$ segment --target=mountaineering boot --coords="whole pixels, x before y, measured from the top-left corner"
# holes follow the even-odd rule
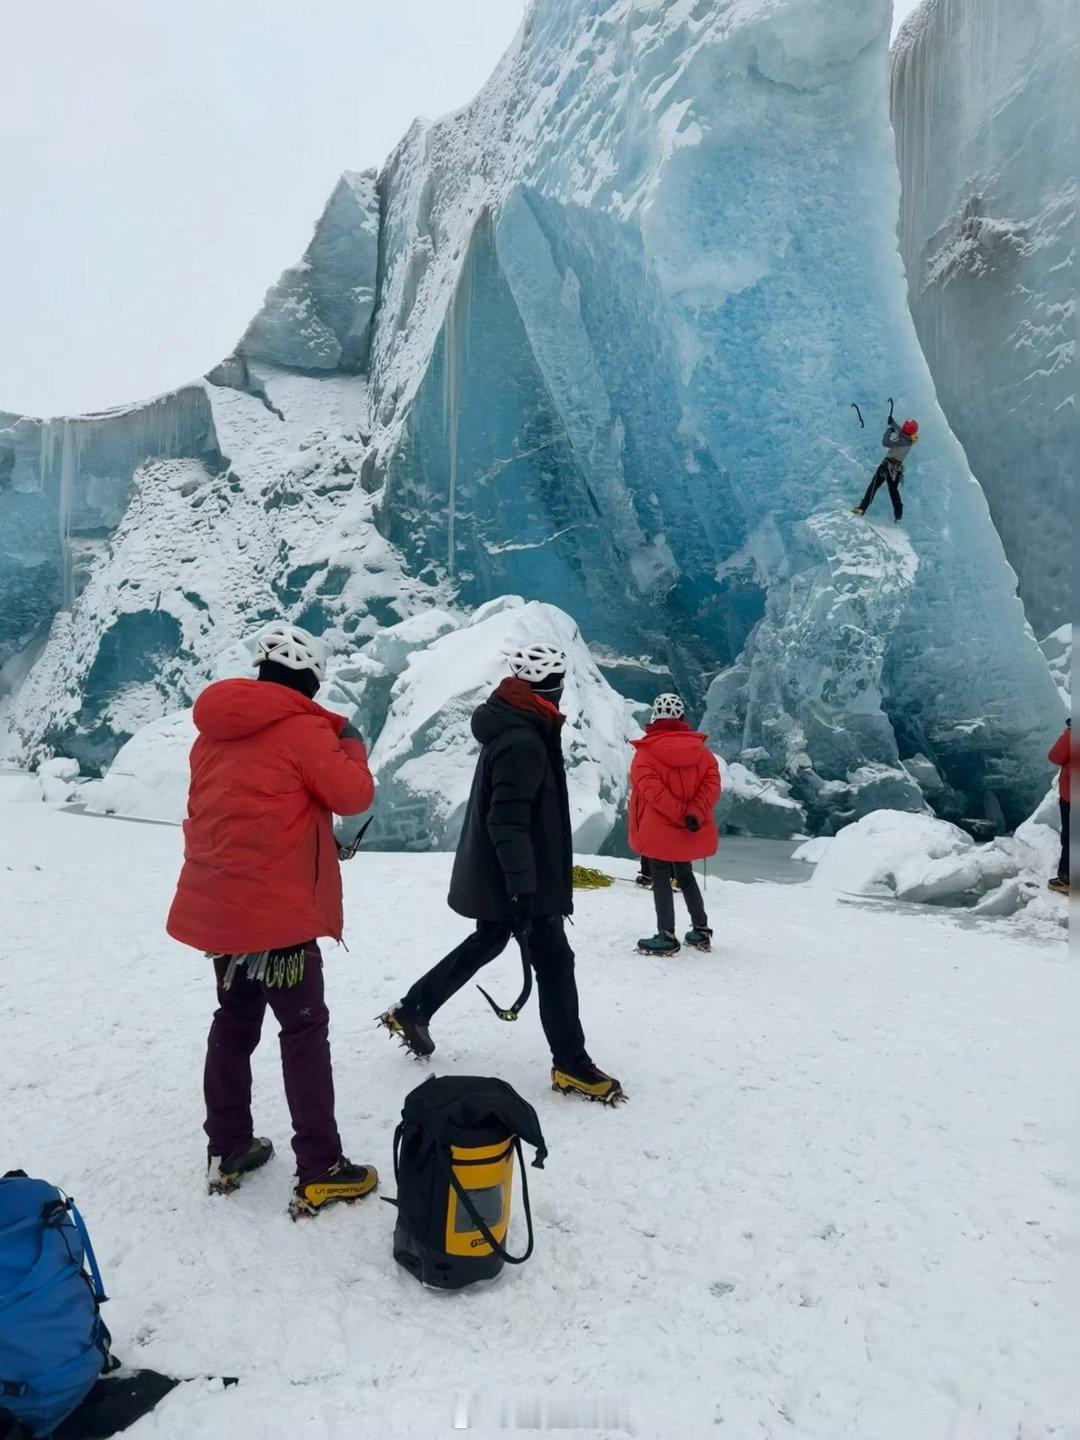
[[[229,1194],[237,1189],[244,1175],[265,1165],[274,1153],[272,1141],[265,1138],[254,1138],[249,1145],[226,1159],[214,1156],[210,1158],[207,1174],[208,1193],[213,1194]]]
[[[851,513],[855,515],[861,516],[865,514],[864,508],[857,506],[852,508]]]
[[[373,1166],[355,1165],[344,1157],[319,1179],[296,1185],[288,1208],[293,1221],[303,1216],[317,1214],[328,1205],[337,1202],[351,1203],[374,1191],[378,1182],[377,1173]]]
[[[638,886],[645,889],[652,890],[652,879],[650,875],[644,872],[640,871],[636,874],[634,883]]]
[[[704,952],[709,952],[711,949],[712,929],[707,927],[694,927],[684,935],[684,944]]]
[[[1047,883],[1047,888],[1056,893],[1066,895],[1070,895],[1070,883],[1067,878],[1053,877]]]
[[[378,1017],[378,1024],[384,1028],[418,1059],[426,1059],[433,1053],[435,1046],[430,1036],[427,1023],[408,1016],[395,1007]]]
[[[608,1105],[613,1105],[621,1101],[625,1102],[627,1097],[618,1080],[608,1075],[590,1062],[568,1070],[555,1065],[551,1072],[552,1088],[562,1094],[576,1094],[586,1099]]]
[[[637,946],[638,953],[654,956],[667,956],[679,953],[681,947],[677,937],[673,934],[661,931],[652,937],[640,939]]]

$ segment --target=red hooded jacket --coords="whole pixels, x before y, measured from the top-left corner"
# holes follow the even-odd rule
[[[1059,800],[1070,803],[1071,791],[1071,727],[1066,726],[1048,753],[1048,758],[1051,763],[1060,767],[1058,780],[1059,788]]]
[[[643,738],[632,742],[635,752],[630,771],[629,838],[631,849],[646,858],[665,861],[691,861],[712,856],[718,848],[718,835],[713,812],[722,790],[717,758],[705,747],[706,735],[691,730],[684,720],[665,719],[648,724]],[[694,833],[685,826],[685,816],[696,815],[701,827]]]
[[[325,935],[340,939],[343,925],[341,880],[331,814],[355,815],[370,807],[375,791],[362,741],[338,738],[347,721],[285,686],[265,681],[233,679],[212,684],[199,696],[193,711],[199,735],[191,750],[188,818],[184,823],[185,859],[166,929],[177,940],[211,953],[235,953],[281,948]]]

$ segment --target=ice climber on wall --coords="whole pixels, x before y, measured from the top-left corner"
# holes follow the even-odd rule
[[[706,747],[706,735],[691,729],[685,718],[685,705],[678,695],[667,693],[656,698],[644,737],[631,743],[635,749],[630,771],[629,840],[631,848],[648,860],[657,919],[658,934],[639,940],[638,950],[647,955],[673,955],[681,949],[676,933],[672,880],[676,880],[689,911],[692,927],[685,936],[685,944],[708,952],[713,934],[693,870],[693,861],[711,857],[718,849],[718,834],[713,813],[722,789],[717,759]]]
[[[321,641],[295,626],[278,622],[263,630],[254,650],[258,679],[229,679],[208,686],[193,707],[198,735],[190,756],[191,776],[183,868],[167,924],[169,935],[210,955],[216,975],[218,1007],[209,1035],[204,1077],[210,1191],[225,1194],[273,1155],[272,1143],[254,1136],[251,1112],[251,1062],[268,1004],[278,1021],[284,1082],[294,1133],[297,1179],[289,1209],[295,1218],[336,1201],[352,1201],[377,1187],[376,1170],[345,1159],[337,1129],[319,936],[342,937],[342,887],[331,814],[354,815],[370,807],[375,791],[361,736],[347,721],[314,702],[325,673],[326,649]]]
[[[900,426],[893,417],[890,401],[890,409],[882,442],[887,452],[875,472],[859,505],[853,508],[853,514],[863,515],[868,509],[881,486],[887,486],[893,510],[895,523],[899,523],[904,512],[899,488],[904,476],[904,464],[918,440],[918,421],[909,417]]]
[[[568,669],[565,653],[555,645],[536,643],[514,651],[507,659],[512,673],[472,715],[472,730],[481,747],[452,873],[449,902],[456,912],[477,922],[472,934],[412,986],[403,999],[381,1017],[381,1023],[419,1057],[429,1056],[435,1048],[428,1027],[435,1012],[516,937],[536,974],[541,1022],[553,1056],[552,1082],[555,1089],[610,1104],[625,1098],[619,1082],[596,1067],[587,1052],[580,1019],[572,950],[565,935],[564,918],[572,913],[572,836],[561,732],[565,716],[558,710]]]

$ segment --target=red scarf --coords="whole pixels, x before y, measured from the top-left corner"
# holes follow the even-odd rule
[[[527,682],[516,677],[509,677],[500,682],[494,695],[517,709],[538,715],[555,726],[561,726],[565,721],[565,717],[556,706],[533,690]]]
[[[689,731],[691,728],[688,722],[684,719],[673,717],[664,717],[657,720],[648,722],[645,727],[646,735],[676,731]]]

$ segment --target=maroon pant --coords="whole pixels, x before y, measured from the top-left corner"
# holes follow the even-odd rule
[[[247,1148],[253,1137],[251,1106],[251,1056],[258,1044],[267,1004],[279,1023],[284,1086],[294,1131],[293,1145],[300,1183],[320,1177],[341,1158],[342,1151],[334,1114],[334,1090],[328,1033],[329,1015],[324,998],[322,959],[316,942],[306,946],[304,974],[299,984],[290,988],[270,988],[247,977],[246,970],[239,967],[227,992],[222,987],[229,957],[215,958],[218,1006],[209,1035],[204,1077],[209,1155],[226,1159]]]

